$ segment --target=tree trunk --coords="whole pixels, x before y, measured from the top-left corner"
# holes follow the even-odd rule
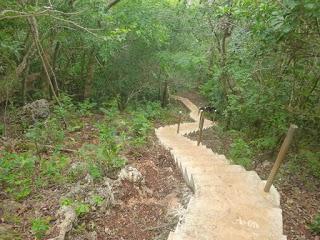
[[[161,107],[164,108],[168,105],[168,96],[169,98],[168,93],[168,83],[169,82],[165,81],[163,88],[162,96]]]
[[[90,54],[87,71],[87,76],[85,80],[84,93],[83,95],[84,99],[89,98],[91,97],[92,93],[92,86],[94,77],[95,67],[94,55],[94,51]]]

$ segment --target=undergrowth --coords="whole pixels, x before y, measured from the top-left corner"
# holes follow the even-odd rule
[[[6,148],[0,148],[0,185],[7,198],[17,201],[22,201],[31,197],[41,197],[41,190],[51,187],[62,187],[66,184],[75,183],[84,178],[89,174],[94,182],[99,182],[106,176],[116,176],[119,171],[127,162],[123,152],[128,149],[140,148],[149,142],[150,135],[156,123],[176,120],[177,106],[164,109],[157,102],[136,103],[128,107],[123,113],[118,110],[117,101],[113,100],[100,105],[87,100],[76,105],[68,95],[61,94],[60,99],[61,105],[53,106],[50,116],[44,120],[40,120],[33,124],[20,123],[23,131],[16,149]],[[30,220],[31,231],[36,239],[43,239],[50,226],[49,218],[38,217]],[[76,143],[71,134],[80,133],[88,124],[94,131],[90,134],[96,139],[94,143],[87,141],[77,143],[75,148],[65,151],[66,146],[71,143]],[[79,218],[92,210],[89,205],[73,199],[65,199],[59,204],[73,206]],[[103,196],[93,196],[92,202],[99,207],[104,201]],[[97,121],[91,121],[96,117]]]

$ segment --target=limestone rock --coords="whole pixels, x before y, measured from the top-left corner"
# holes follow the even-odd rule
[[[67,206],[63,206],[60,210],[58,214],[58,216],[63,218],[63,220],[61,220],[61,222],[58,226],[59,231],[59,235],[58,236],[48,240],[64,240],[67,233],[72,229],[73,225],[76,221],[77,220],[77,216],[75,210],[71,207]]]
[[[34,121],[32,122],[36,122],[41,119],[46,119],[50,114],[49,102],[45,99],[41,99],[25,105],[22,110],[23,115],[28,119]]]
[[[125,166],[127,167],[123,168],[119,174],[119,179],[122,180],[126,180],[133,183],[137,184],[141,184],[144,183],[144,179],[143,175],[139,172],[139,170],[135,168],[130,166]]]

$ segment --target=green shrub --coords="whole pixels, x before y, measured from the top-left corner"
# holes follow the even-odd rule
[[[82,203],[76,203],[74,204],[75,206],[75,211],[77,215],[78,216],[80,217],[90,212],[90,205]]]
[[[117,145],[111,146],[110,145],[101,143],[102,144],[97,145],[85,144],[79,151],[80,155],[85,162],[89,173],[94,179],[100,179],[103,175],[104,172],[111,171],[119,169],[125,165],[126,161],[119,156],[120,149]]]
[[[311,231],[316,234],[320,234],[320,213],[316,215],[316,216],[310,225],[310,227],[309,225]]]
[[[90,164],[88,167],[88,171],[90,175],[94,180],[101,179],[103,175],[102,170],[101,172],[101,168],[100,168],[95,164]]]
[[[262,150],[260,151],[266,150],[270,150],[274,149],[277,143],[277,138],[275,137],[263,137],[265,138],[260,138],[253,141],[252,142],[251,144],[258,150]]]
[[[29,152],[19,154],[2,151],[0,154],[0,183],[6,192],[17,200],[22,200],[29,196],[33,188],[43,187],[51,183],[63,183],[65,178],[63,174],[64,171],[70,163],[70,159],[63,155],[56,153],[47,159],[40,159]]]
[[[69,157],[63,155],[58,153],[55,153],[47,159],[45,159],[41,162],[40,167],[41,165],[41,174],[42,182],[53,183],[63,183],[63,182],[65,178],[63,174],[64,174],[64,170],[69,166],[71,161],[70,161]]]
[[[64,93],[61,93],[59,97],[60,103],[60,105],[58,104],[54,106],[53,112],[56,117],[61,120],[68,120],[72,118],[76,112],[76,108],[73,102],[71,97]]]
[[[103,204],[104,200],[104,198],[102,196],[98,195],[94,195],[92,198],[93,203],[97,206],[101,206]]]
[[[305,159],[306,160],[308,169],[311,174],[315,177],[319,179],[320,179],[320,152],[318,152],[304,151],[303,156]]]
[[[64,138],[64,132],[61,127],[61,126],[55,118],[51,118],[44,122],[38,122],[33,126],[27,130],[26,134],[25,134],[27,138],[28,139],[35,143],[52,145],[53,144],[60,144],[63,142]]]
[[[141,145],[145,143],[147,139],[149,131],[151,130],[151,125],[149,121],[144,114],[145,113],[139,112],[135,112],[137,113],[134,113],[130,123],[130,132],[133,139],[133,144],[137,145]]]
[[[49,219],[37,218],[33,220],[32,221],[32,226],[31,228],[33,233],[37,240],[38,239],[43,239],[46,233],[49,229]]]
[[[60,205],[63,206],[70,206],[74,203],[73,199],[69,198],[63,198],[62,200],[61,198]]]
[[[25,199],[31,193],[32,189],[32,184],[33,184],[32,180],[34,175],[36,158],[29,153],[19,154],[2,151],[0,154],[0,183],[4,188],[5,191],[17,200]]]
[[[243,139],[239,138],[240,139],[237,139],[231,144],[229,154],[234,163],[244,166],[246,168],[250,168],[252,163],[251,156],[252,158],[252,152],[249,146]]]
[[[78,105],[78,109],[79,113],[83,116],[90,115],[93,109],[97,104],[92,102],[89,102],[91,101],[87,99],[84,101],[79,103]]]
[[[104,106],[100,108],[100,110],[103,114],[104,113],[107,118],[108,121],[113,120],[118,116],[120,112],[119,111],[118,106],[117,99],[113,99],[113,100],[106,102],[102,105]]]
[[[138,109],[139,112],[143,112],[145,116],[148,120],[156,120],[162,118],[163,113],[164,111],[162,107],[161,109],[161,104],[158,102],[148,102]]]

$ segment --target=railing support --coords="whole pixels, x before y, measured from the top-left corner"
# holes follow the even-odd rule
[[[203,129],[204,123],[204,111],[201,110],[200,113],[199,128],[199,132],[197,145],[199,146],[202,140]]]
[[[264,190],[265,192],[269,192],[274,180],[277,173],[283,161],[291,143],[294,135],[295,130],[298,129],[298,126],[291,124],[286,137],[281,147],[276,160],[269,176],[266,184]]]
[[[179,134],[180,130],[180,126],[182,119],[182,111],[179,111],[178,124],[177,130],[177,134]]]

